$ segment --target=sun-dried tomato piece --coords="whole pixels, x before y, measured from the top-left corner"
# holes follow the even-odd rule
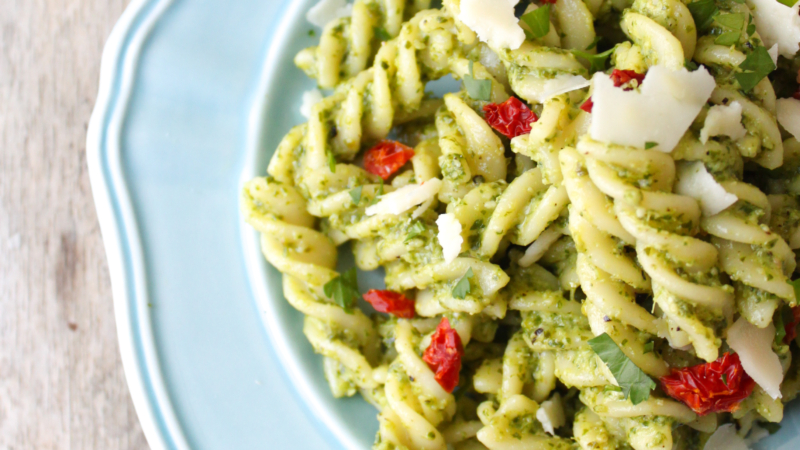
[[[459,383],[459,374],[461,367],[461,359],[464,351],[460,337],[456,331],[451,327],[447,318],[443,317],[436,330],[432,336],[430,344],[424,353],[423,360],[427,363],[431,370],[435,372],[435,379],[446,392],[452,392]]]
[[[592,113],[593,106],[593,102],[591,97],[589,97],[580,107],[580,109],[589,113]]]
[[[414,156],[414,152],[412,148],[398,142],[389,140],[383,140],[367,151],[364,157],[364,166],[367,171],[373,174],[377,175],[386,180],[396,172]]]
[[[538,117],[521,101],[515,97],[511,97],[501,104],[489,103],[483,108],[487,122],[496,130],[507,137],[512,138],[521,135],[530,133],[531,129],[531,123],[537,121]]]
[[[610,77],[616,87],[620,87],[631,82],[632,80],[636,80],[639,86],[641,85],[645,78],[645,74],[641,74],[632,70],[624,70],[614,69]],[[631,90],[634,88],[630,86],[623,89],[627,90]]]
[[[713,362],[686,368],[672,370],[671,374],[660,378],[661,387],[668,395],[682,402],[691,408],[697,414],[704,415],[710,412],[731,412],[736,410],[741,402],[751,394],[755,386],[755,382],[744,370],[737,354],[726,353],[721,357]]]
[[[388,290],[380,290],[372,289],[362,296],[368,302],[379,312],[394,314],[396,317],[409,319],[415,317],[415,302],[409,299],[402,294]]]
[[[785,336],[782,343],[789,345],[797,336],[797,328],[800,323],[800,306],[792,307],[792,320],[786,323],[785,324]]]

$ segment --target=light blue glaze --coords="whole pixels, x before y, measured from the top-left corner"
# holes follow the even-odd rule
[[[359,398],[333,400],[321,372],[321,362],[301,333],[302,317],[282,299],[279,274],[254,255],[252,232],[239,220],[238,197],[241,180],[264,172],[270,154],[286,131],[303,120],[298,111],[301,93],[314,86],[290,61],[296,51],[314,42],[302,13],[314,0],[293,1],[261,0],[221,1],[135,0],[104,54],[104,87],[90,129],[88,158],[114,282],[118,324],[121,334],[123,357],[137,408],[153,448],[240,449],[304,449],[369,448],[377,428],[376,411]],[[794,404],[780,433],[762,444],[760,448],[786,450],[800,448],[800,412]],[[147,364],[148,347],[154,349],[158,364]],[[123,79],[125,75],[133,77],[129,97]],[[256,300],[260,287],[266,295]],[[166,395],[158,394],[162,381]],[[140,54],[136,36],[142,37]]]

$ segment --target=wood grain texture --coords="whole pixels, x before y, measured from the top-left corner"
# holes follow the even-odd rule
[[[108,271],[90,190],[85,154],[86,129],[97,91],[101,52],[105,40],[128,2],[124,0],[3,0],[0,9],[0,449],[147,449],[126,387],[117,344]]]

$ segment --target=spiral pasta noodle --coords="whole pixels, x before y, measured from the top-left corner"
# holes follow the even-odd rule
[[[758,432],[758,423],[781,421],[784,403],[800,392],[800,346],[789,336],[771,343],[785,375],[780,399],[759,384],[726,414],[707,414],[663,385],[634,400],[629,376],[650,382],[701,366],[710,367],[730,352],[733,322],[780,332],[797,304],[793,285],[800,246],[800,143],[776,122],[777,92],[768,76],[745,92],[735,78],[761,36],[749,27],[754,12],[746,2],[715,0],[716,14],[736,17],[696,25],[697,5],[676,0],[557,0],[502,12],[527,36],[515,49],[507,48],[481,34],[473,12],[484,0],[444,0],[440,9],[431,9],[431,0],[354,0],[351,15],[326,24],[318,45],[299,52],[294,63],[330,93],[313,107],[307,123],[292,128],[278,146],[264,175],[244,184],[240,200],[242,217],[260,234],[262,254],[283,276],[283,293],[288,302],[305,316],[303,330],[315,352],[322,354],[322,369],[335,397],[361,395],[379,410],[376,450],[421,450],[612,449],[657,450],[701,448],[720,423],[736,423],[741,435]],[[714,76],[716,87],[672,152],[662,152],[654,142],[638,147],[605,142],[594,134],[591,98],[601,92],[589,76],[603,70],[608,56],[610,78],[634,71],[638,82],[615,87],[645,92],[641,81],[653,67],[679,72],[696,61]],[[377,291],[406,301],[402,314],[363,296],[380,314],[369,315],[328,288],[348,274],[337,272],[337,246],[350,246],[357,269],[383,271],[386,290]],[[704,196],[684,191],[687,169],[701,167],[717,187],[736,200],[710,213]],[[712,107],[741,106],[741,138],[704,132]],[[462,81],[461,89],[438,97],[426,92],[429,83],[446,76]],[[445,379],[437,351],[458,356],[455,378]],[[724,45],[717,39],[742,17],[739,43]]]

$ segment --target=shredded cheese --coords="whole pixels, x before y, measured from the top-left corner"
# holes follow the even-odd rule
[[[742,317],[737,320],[727,331],[727,341],[730,347],[739,355],[742,366],[747,374],[769,395],[774,399],[781,398],[780,385],[784,376],[782,367],[778,356],[772,349],[772,345],[775,335],[775,327],[770,323],[766,328],[759,328],[752,324]]]
[[[445,262],[450,263],[460,254],[463,241],[463,237],[461,236],[462,226],[455,216],[449,213],[439,215],[436,221],[438,229],[437,238],[442,249]]]
[[[793,135],[796,139],[800,139],[800,100],[792,98],[778,99],[776,103],[777,115],[777,119],[780,125],[787,131]]]
[[[673,71],[663,66],[658,65],[650,68],[639,91],[633,90],[628,91],[615,87],[609,76],[598,71],[592,79],[593,89],[592,99],[594,103],[590,128],[590,135],[594,140],[642,148],[649,142],[656,143],[655,149],[665,152],[672,151],[707,101],[716,85],[714,79],[703,66],[692,73],[685,69]]]
[[[423,203],[437,194],[441,188],[442,184],[441,179],[433,178],[420,184],[412,184],[404,186],[394,191],[380,197],[380,201],[376,204],[366,208],[365,213],[368,216],[383,214],[397,215],[401,214],[415,206]]]
[[[460,12],[457,18],[477,34],[479,39],[494,48],[503,49],[507,48],[513,50],[518,49],[525,40],[525,34],[514,14],[514,7],[520,0],[462,0],[460,4]]]
[[[742,107],[740,103],[735,101],[728,105],[716,105],[710,108],[706,117],[703,128],[700,134],[700,140],[704,145],[710,137],[722,135],[728,136],[734,140],[740,139],[746,135],[746,131],[742,123]]]
[[[544,103],[549,98],[579,89],[587,87],[591,85],[591,81],[579,75],[560,74],[554,78],[546,81],[537,93],[532,88],[528,99],[540,103]]]
[[[536,418],[542,425],[544,429],[548,434],[553,435],[555,434],[555,429],[559,428],[566,423],[565,416],[561,401],[560,395],[556,393],[548,400],[547,400],[542,403],[536,413]]]
[[[754,6],[753,15],[756,28],[764,44],[767,49],[778,43],[780,54],[787,58],[792,58],[800,48],[800,2],[791,7],[785,5],[776,0],[751,0]]]
[[[678,169],[678,180],[675,186],[675,192],[679,194],[688,196],[697,199],[700,203],[703,215],[708,216],[712,216],[717,214],[735,203],[739,198],[735,195],[727,192],[714,178],[706,169],[702,162],[683,163]]]
[[[313,106],[322,101],[323,97],[321,92],[317,89],[312,89],[303,93],[302,98],[300,109],[300,113],[307,119],[311,117],[312,110]]]
[[[352,4],[348,4],[345,0],[321,0],[309,9],[306,15],[306,19],[315,26],[323,28],[332,21],[342,17],[349,17],[352,13]]]

